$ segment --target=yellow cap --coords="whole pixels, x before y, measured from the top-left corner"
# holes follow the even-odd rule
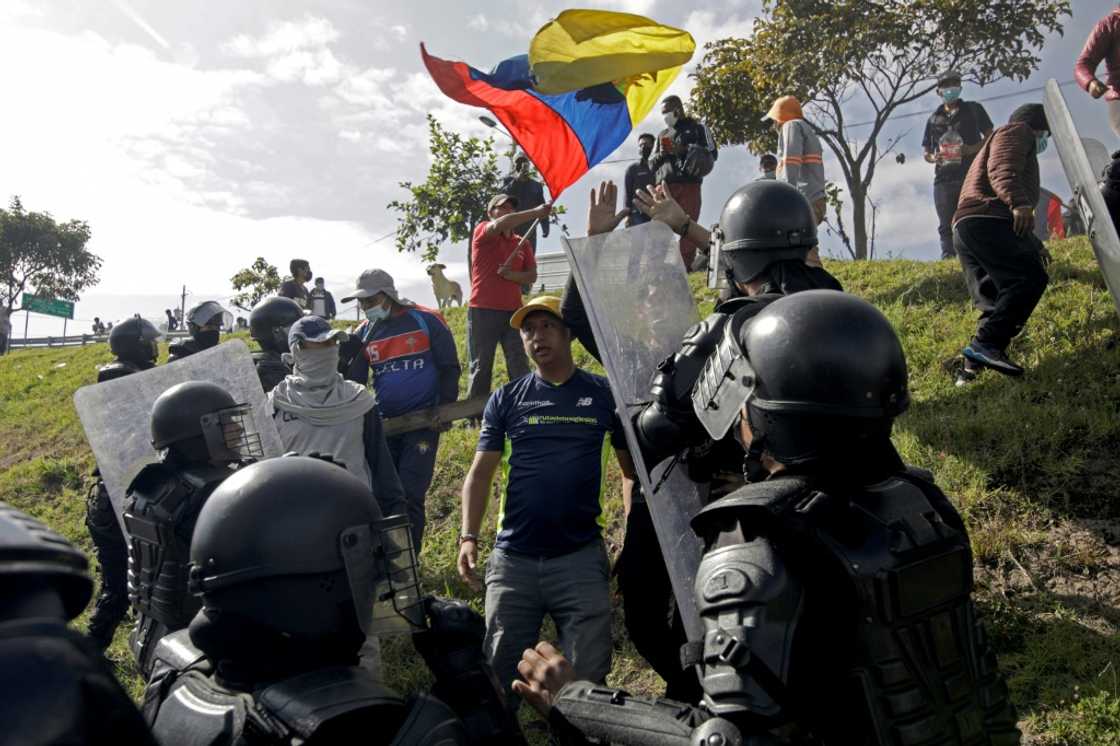
[[[797,98],[791,95],[781,97],[775,100],[770,110],[762,119],[762,121],[773,120],[781,124],[791,120],[804,118],[801,106]]]
[[[552,314],[563,321],[563,319],[560,308],[561,302],[560,297],[544,295],[533,299],[516,311],[510,319],[510,326],[515,329],[520,329],[524,318],[529,314],[538,311],[544,311]]]

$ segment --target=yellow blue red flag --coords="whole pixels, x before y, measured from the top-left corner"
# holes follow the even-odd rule
[[[602,11],[566,11],[543,28],[534,39],[531,52],[506,59],[486,73],[463,63],[432,57],[421,44],[421,54],[427,70],[443,93],[456,101],[490,110],[534,163],[546,183],[553,199],[616,149],[647,114],[690,57],[695,46],[687,32],[661,25],[640,16]],[[539,66],[548,91],[534,74]],[[538,62],[531,64],[534,46]]]

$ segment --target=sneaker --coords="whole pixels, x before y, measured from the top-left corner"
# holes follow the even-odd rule
[[[1023,368],[1009,360],[1003,352],[977,342],[974,340],[964,348],[963,353],[966,358],[978,364],[992,369],[1003,374],[1011,376],[1021,376],[1024,372]]]
[[[979,370],[971,367],[967,364],[958,371],[955,380],[955,386],[960,387],[968,385],[976,381],[979,375]]]

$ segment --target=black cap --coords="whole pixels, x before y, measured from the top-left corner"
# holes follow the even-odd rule
[[[1033,129],[1037,131],[1045,131],[1049,132],[1050,128],[1043,105],[1036,103],[1028,103],[1020,106],[1010,116],[1008,122],[1013,123],[1023,122],[1027,124]]]

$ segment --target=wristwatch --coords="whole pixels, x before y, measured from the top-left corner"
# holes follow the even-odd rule
[[[677,229],[675,231],[679,236],[684,237],[686,236],[688,232],[692,222],[691,218],[686,218],[685,222]]]
[[[471,541],[477,544],[478,540],[477,534],[469,533],[462,533],[458,538],[458,544],[460,545],[466,541]]]

